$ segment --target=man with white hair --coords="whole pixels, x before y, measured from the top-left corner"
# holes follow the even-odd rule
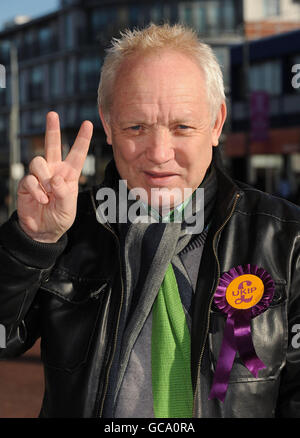
[[[35,157],[30,164],[30,172],[19,184],[17,212],[0,229],[1,290],[0,297],[0,321],[7,329],[7,347],[1,351],[1,357],[5,358],[21,354],[32,346],[37,338],[41,336],[41,355],[45,371],[45,394],[41,411],[41,417],[168,418],[215,417],[300,417],[300,351],[295,337],[300,323],[299,256],[300,212],[298,207],[232,180],[217,160],[218,142],[227,115],[221,70],[211,49],[199,41],[194,32],[179,25],[164,25],[126,32],[113,42],[103,65],[98,95],[99,113],[113,157],[106,169],[104,183],[78,195],[78,181],[92,134],[92,124],[85,120],[66,159],[61,159],[59,118],[55,112],[48,113],[45,140],[45,157]],[[116,214],[106,213],[114,204]]]

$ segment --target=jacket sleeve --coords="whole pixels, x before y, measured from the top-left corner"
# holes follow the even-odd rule
[[[37,292],[44,278],[48,276],[57,258],[63,251],[66,246],[67,240],[66,234],[55,244],[46,244],[35,241],[25,234],[18,223],[17,212],[14,212],[8,221],[0,227],[0,333],[0,359],[16,356],[21,354],[31,347],[39,336],[38,307],[36,298]]]
[[[299,234],[295,247],[297,249],[296,254],[291,260],[291,278],[289,294],[288,313],[288,342],[286,359],[286,363],[281,376],[281,380],[276,412],[276,417],[295,418],[300,418],[300,236]]]

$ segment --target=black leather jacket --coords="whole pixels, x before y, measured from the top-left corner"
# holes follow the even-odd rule
[[[292,204],[231,180],[224,171],[218,170],[218,193],[214,217],[203,252],[193,306],[192,331],[192,378],[194,390],[194,417],[300,417],[300,350],[293,340],[296,324],[300,324],[300,261],[299,257],[300,209]],[[109,226],[98,223],[95,214],[95,190],[80,193],[76,220],[71,228],[57,245],[33,243],[18,227],[15,214],[0,229],[0,323],[5,325],[8,337],[7,348],[0,350],[1,359],[21,354],[33,345],[36,339],[41,335],[41,355],[45,370],[45,394],[40,416],[45,417],[101,417],[117,340],[116,335],[124,297],[117,235]],[[223,334],[225,316],[213,306],[213,297],[221,274],[234,267],[251,263],[263,267],[272,276],[276,287],[273,301],[266,311],[252,320],[252,333],[256,352],[267,366],[256,379],[236,356],[225,401],[207,400]]]

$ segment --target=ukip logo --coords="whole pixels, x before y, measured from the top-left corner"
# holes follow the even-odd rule
[[[243,280],[238,286],[238,290],[236,292],[232,290],[232,295],[235,296],[240,296],[234,302],[238,305],[242,303],[249,303],[252,301],[253,297],[253,292],[257,289],[255,286],[250,288],[251,285],[252,287],[252,282],[247,280]],[[246,283],[245,287],[244,283]]]
[[[257,355],[255,349],[252,339],[251,328],[251,320],[265,311],[269,306],[273,298],[275,287],[274,281],[268,272],[256,265],[248,265],[235,267],[224,273],[220,279],[219,284],[215,293],[214,301],[216,305],[223,313],[227,315],[223,338],[215,371],[212,388],[209,395],[209,399],[217,398],[223,402],[226,395],[231,370],[234,363],[235,356],[238,351],[241,360],[254,377],[258,377],[258,371],[267,367]]]
[[[234,279],[229,285],[226,292],[226,299],[229,304],[234,308],[239,309],[247,309],[252,307],[259,302],[262,297],[264,290],[264,286],[262,280],[258,277],[254,275],[249,274],[245,274]]]

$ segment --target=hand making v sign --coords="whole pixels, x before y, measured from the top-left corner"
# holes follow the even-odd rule
[[[37,156],[29,164],[29,173],[20,182],[18,188],[17,210],[20,225],[25,233],[35,240],[46,243],[56,243],[60,238],[71,226],[75,220],[78,192],[78,182],[88,151],[93,131],[93,124],[88,121],[83,121],[73,146],[63,162],[61,152],[61,134],[58,114],[54,112],[47,113],[45,140],[45,157]]]

